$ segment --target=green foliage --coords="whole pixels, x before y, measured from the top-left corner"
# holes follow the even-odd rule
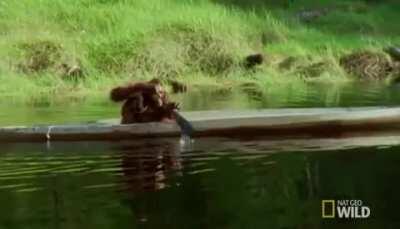
[[[31,75],[29,85],[35,85],[27,93],[34,93],[41,90],[43,79],[51,78],[58,86],[72,66],[78,66],[86,75],[76,82],[79,88],[87,92],[108,88],[110,82],[150,78],[154,77],[187,79],[191,83],[211,80],[218,84],[226,84],[234,81],[245,82],[249,80],[269,80],[274,83],[283,83],[294,77],[301,79],[310,71],[313,75],[312,80],[343,79],[344,72],[338,62],[339,58],[350,50],[369,49],[377,50],[392,44],[400,43],[397,21],[400,5],[394,1],[386,1],[386,4],[364,1],[326,0],[317,2],[309,0],[289,1],[255,0],[250,1],[238,0],[194,0],[190,1],[178,0],[110,0],[43,0],[39,1],[23,0],[16,1],[7,0],[0,2],[0,73],[4,79],[11,78],[1,83],[17,84],[25,81],[14,77],[26,77]],[[259,52],[266,54],[266,64],[250,72],[242,68],[244,56]],[[328,13],[307,23],[298,20],[298,12],[305,10],[322,10]],[[301,60],[293,69],[282,69],[280,63],[289,57]],[[12,85],[7,88],[24,88],[26,85]],[[67,81],[61,85],[69,85]]]

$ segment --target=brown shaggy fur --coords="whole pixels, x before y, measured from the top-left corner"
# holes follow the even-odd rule
[[[174,119],[174,110],[178,109],[178,105],[173,102],[169,102],[166,94],[159,80],[155,79],[147,82],[139,82],[125,86],[112,89],[110,96],[111,100],[115,102],[124,102],[122,108],[121,113],[122,117],[121,124],[139,123],[148,122],[153,122],[170,121]]]

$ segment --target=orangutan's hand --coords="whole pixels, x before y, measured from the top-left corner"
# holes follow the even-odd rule
[[[167,109],[172,110],[179,110],[180,108],[180,104],[179,103],[171,102],[167,104]]]

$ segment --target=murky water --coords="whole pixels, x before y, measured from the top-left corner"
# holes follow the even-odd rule
[[[222,228],[400,228],[400,218],[396,210],[400,203],[400,188],[396,179],[400,176],[400,135],[389,133],[373,136],[360,136],[347,139],[288,139],[259,138],[250,140],[214,138],[197,139],[190,145],[182,145],[179,139],[151,139],[138,141],[65,143],[59,142],[44,144],[25,143],[0,145],[0,228]],[[176,99],[182,102],[184,110],[189,110],[276,107],[310,107],[388,105],[393,106],[400,103],[400,93],[395,87],[363,86],[337,90],[329,87],[310,87],[300,93],[272,94],[259,94],[254,92],[214,93],[198,91]],[[115,117],[118,113],[118,106],[105,102],[90,104],[77,104],[61,106],[32,108],[16,106],[12,107],[3,105],[0,120],[1,125],[42,123],[83,122]],[[372,210],[369,219],[321,219],[321,200],[359,199]]]
[[[370,85],[357,83],[353,84],[334,85],[328,84],[324,85],[318,84],[301,85],[300,88],[298,84],[290,85],[279,85],[269,88],[264,91],[260,91],[251,87],[243,88],[235,90],[211,90],[207,89],[201,90],[194,89],[186,94],[174,95],[172,99],[179,102],[183,111],[198,110],[246,109],[265,108],[298,107],[340,107],[363,106],[395,106],[400,104],[400,86]],[[39,104],[33,107],[13,104],[11,104],[4,100],[0,100],[0,125],[40,124],[69,123],[74,123],[95,121],[102,119],[115,118],[119,116],[120,105],[108,101],[107,93],[103,98],[88,102],[67,102],[53,105],[43,104]]]

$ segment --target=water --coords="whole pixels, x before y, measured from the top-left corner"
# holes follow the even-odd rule
[[[187,94],[183,94],[172,96],[174,101],[180,102],[183,111],[202,110],[243,109],[268,108],[297,107],[334,107],[369,106],[395,106],[400,104],[400,86],[389,86],[374,84],[363,84],[359,83],[354,84],[333,85],[329,84],[301,84],[279,85],[267,88],[265,91],[260,91],[256,88],[250,86],[235,90],[200,90],[194,89]],[[87,102],[68,102],[49,105],[48,103],[38,104],[33,107],[15,104],[11,104],[4,100],[0,100],[0,126],[10,125],[39,124],[81,123],[96,121],[100,119],[104,119],[115,118],[119,116],[120,105],[109,101],[106,93],[104,97],[96,100]]]
[[[400,219],[396,210],[400,203],[400,188],[396,181],[400,174],[400,136],[395,133],[386,133],[378,135],[360,136],[347,139],[283,139],[265,138],[245,139],[207,138],[197,139],[189,146],[182,145],[180,139],[155,139],[119,142],[90,142],[70,143],[56,142],[48,144],[22,143],[0,144],[0,229],[19,228],[222,228],[400,228]],[[367,86],[353,87],[353,90],[336,89],[334,94],[328,87],[311,86],[301,93],[273,95],[273,91],[265,96],[252,92],[209,92],[197,91],[183,97],[175,97],[182,103],[185,110],[279,107],[323,107],[336,106],[397,105],[400,101],[400,95],[395,88],[388,88],[381,86]],[[90,104],[74,104],[66,106],[38,107],[33,108],[18,106],[2,110],[0,124],[16,124],[84,122],[113,117],[118,114],[118,107],[110,103],[101,102]],[[328,199],[358,199],[371,209],[371,217],[365,220],[321,219],[321,201]]]

